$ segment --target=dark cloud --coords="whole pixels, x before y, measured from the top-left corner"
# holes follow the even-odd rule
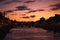
[[[32,18],[33,18],[36,16],[34,15],[29,16]]]
[[[20,15],[25,16],[27,14],[22,14]]]
[[[32,3],[38,1],[43,1],[41,0],[28,0],[23,3]]]
[[[4,0],[0,0],[0,2],[6,1]]]
[[[21,2],[23,1],[17,0],[11,0],[14,2]]]
[[[5,12],[11,13],[9,12],[13,12],[13,10],[9,10]]]
[[[12,10],[7,10],[9,11],[4,11],[4,15],[8,14],[9,13],[14,11]]]
[[[9,4],[14,2],[10,1],[8,2],[2,3],[5,4]]]
[[[44,9],[40,9],[38,10],[32,10],[27,13],[29,13],[39,11],[44,11]]]
[[[20,18],[30,18],[27,16],[23,17]]]
[[[30,9],[26,7],[28,6],[23,6],[25,5],[16,7],[18,11],[19,10],[30,10]]]
[[[15,2],[21,2],[23,1],[16,0],[12,0],[4,3],[5,4],[9,4]]]
[[[50,6],[53,7],[51,10],[54,10],[52,11],[60,9],[60,3],[56,4]]]
[[[36,10],[32,10],[27,13],[36,12]]]
[[[23,2],[25,3],[32,3],[36,1],[34,0],[29,0],[27,1]]]
[[[28,16],[20,17],[21,18],[34,18],[36,16],[34,15],[30,15],[32,16]]]

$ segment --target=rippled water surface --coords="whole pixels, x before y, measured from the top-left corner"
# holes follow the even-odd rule
[[[56,37],[55,39],[54,34],[53,32],[49,32],[46,30],[39,28],[14,28],[12,29],[11,29],[9,34],[7,34],[4,40],[59,40],[60,38],[60,37]]]

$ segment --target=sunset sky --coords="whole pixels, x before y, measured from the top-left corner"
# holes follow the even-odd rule
[[[55,15],[56,14],[60,14],[60,0],[0,0],[0,11],[3,12],[5,11],[6,12],[6,16],[4,16],[12,20],[21,21],[26,22],[30,21],[28,22],[32,21],[36,21],[40,19],[41,17],[45,17],[43,18],[48,19],[50,17]]]

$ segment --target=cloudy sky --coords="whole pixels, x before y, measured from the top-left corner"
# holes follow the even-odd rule
[[[40,19],[41,17],[45,17],[43,18],[48,19],[50,17],[55,15],[56,14],[60,14],[60,0],[0,0],[0,11],[3,12],[5,11],[6,12],[6,16],[4,16],[12,20],[21,21],[27,22],[28,21],[36,21]]]

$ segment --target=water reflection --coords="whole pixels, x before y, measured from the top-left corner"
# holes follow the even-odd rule
[[[43,29],[39,28],[16,28],[9,30],[12,32],[8,34],[7,35],[4,40],[53,40],[54,39],[53,36],[53,32],[49,32]],[[23,30],[22,31],[22,29],[23,29]],[[38,32],[38,30],[39,30],[39,31]]]

